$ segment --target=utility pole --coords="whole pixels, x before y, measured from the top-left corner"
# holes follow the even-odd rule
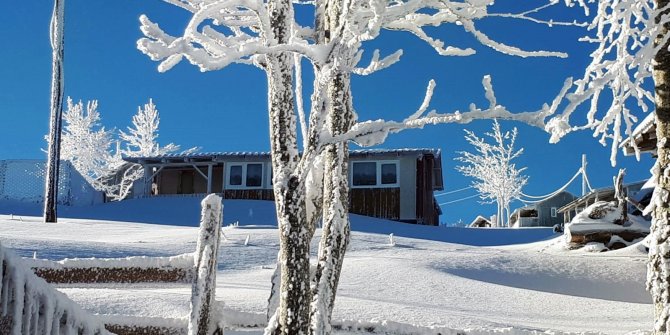
[[[587,163],[586,154],[582,154],[582,164],[581,168],[582,178],[582,196],[586,195],[587,191],[587,182],[586,169]]]
[[[64,0],[55,0],[50,27],[50,37],[52,49],[52,70],[51,91],[50,114],[50,130],[48,148],[48,155],[45,178],[44,217],[44,222],[57,222],[57,206],[60,154],[62,119],[63,83],[63,62]]]

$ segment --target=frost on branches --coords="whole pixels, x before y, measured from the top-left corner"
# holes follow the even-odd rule
[[[654,103],[654,94],[649,90],[652,86],[653,59],[668,41],[668,35],[662,35],[662,26],[670,21],[668,15],[661,16],[661,11],[655,2],[650,0],[635,1],[599,0],[597,10],[588,28],[590,34],[582,38],[582,42],[595,45],[590,63],[586,68],[582,78],[574,81],[574,90],[567,94],[567,106],[547,126],[552,134],[551,142],[556,142],[564,135],[574,130],[591,129],[594,133],[594,137],[600,137],[600,143],[606,145],[607,139],[611,140],[611,164],[615,167],[617,151],[624,137],[630,135],[638,118],[633,111],[641,110],[646,113]],[[570,125],[570,118],[581,105],[586,105],[586,122],[577,126]],[[631,145],[637,149],[633,140]]]
[[[482,45],[504,54],[523,57],[565,57],[565,53],[550,51],[530,51],[496,41],[478,29],[478,22],[488,17],[499,17],[529,21],[549,25],[572,24],[538,19],[532,15],[559,2],[555,1],[521,13],[494,13],[490,11],[493,0],[424,0],[420,1],[354,0],[330,0],[299,2],[285,0],[164,0],[191,13],[191,18],[181,36],[172,36],[143,14],[139,19],[144,37],[137,42],[138,48],[159,64],[158,71],[167,71],[184,59],[204,71],[218,70],[234,63],[252,65],[266,71],[274,190],[280,236],[279,274],[280,298],[279,305],[266,332],[274,334],[327,334],[331,332],[330,321],[341,268],[349,237],[348,205],[347,144],[352,141],[364,146],[382,143],[389,134],[430,124],[449,123],[466,123],[473,120],[495,118],[520,121],[543,129],[547,126],[572,84],[569,79],[553,101],[533,111],[514,113],[498,103],[489,76],[484,77],[483,84],[488,105],[481,107],[472,104],[466,111],[454,110],[439,112],[429,109],[435,81],[429,81],[423,101],[416,111],[410,111],[407,118],[397,121],[377,120],[359,121],[355,112],[350,81],[351,75],[369,75],[393,65],[400,60],[402,49],[383,56],[375,49],[369,62],[363,64],[363,43],[377,38],[383,30],[405,31],[429,44],[438,54],[446,56],[467,56],[475,53],[475,49],[458,47],[430,35],[443,24],[460,27]],[[300,58],[306,58],[315,69],[309,113],[305,113],[303,106]],[[323,221],[322,237],[313,278],[310,274],[309,245],[318,219]],[[294,5],[314,9],[314,25],[303,26],[294,19]],[[298,123],[303,140],[301,149],[298,143]]]
[[[473,178],[472,186],[478,191],[481,199],[486,203],[496,203],[498,223],[502,226],[509,226],[510,202],[520,197],[522,188],[526,185],[528,178],[522,174],[525,168],[517,168],[512,161],[523,153],[523,149],[516,150],[514,146],[517,133],[516,127],[510,132],[503,133],[498,122],[494,120],[492,132],[484,134],[495,142],[489,144],[484,138],[480,138],[471,131],[465,130],[466,134],[465,138],[474,148],[474,152],[461,151],[456,159],[466,164],[455,168],[465,176]]]
[[[125,162],[122,157],[156,156],[175,152],[179,150],[179,146],[171,143],[161,147],[157,140],[158,136],[159,118],[158,110],[151,100],[143,108],[139,108],[137,113],[132,120],[132,127],[128,127],[128,132],[119,131],[120,140],[116,142],[116,150],[112,154],[113,130],[106,130],[100,123],[101,118],[99,113],[97,100],[88,101],[85,107],[82,101],[75,103],[68,97],[66,110],[63,115],[64,128],[61,141],[61,159],[70,161],[77,171],[96,189],[104,192],[109,199],[114,201],[125,199],[129,194],[135,181],[143,177],[144,173],[141,165]],[[185,152],[190,152],[197,148],[192,148]]]
[[[132,189],[133,184],[144,176],[144,171],[141,165],[125,162],[121,157],[144,157],[157,156],[172,153],[178,151],[180,147],[172,143],[161,147],[157,140],[158,136],[158,129],[160,121],[158,111],[151,98],[148,104],[144,104],[144,108],[139,107],[137,112],[132,119],[132,127],[127,127],[127,132],[119,131],[120,140],[125,144],[125,148],[118,147],[116,154],[111,160],[111,173],[106,176],[103,181],[107,186],[107,194],[110,199],[115,201],[125,199],[129,194]],[[190,151],[195,150],[195,148],[187,150]]]
[[[97,190],[105,191],[105,187],[100,182],[100,178],[108,174],[111,160],[110,147],[112,143],[112,131],[105,130],[100,123],[100,115],[97,108],[99,103],[95,100],[87,101],[85,109],[82,101],[75,103],[68,96],[67,103],[67,109],[63,114],[64,125],[61,140],[61,159],[70,161],[75,169]]]

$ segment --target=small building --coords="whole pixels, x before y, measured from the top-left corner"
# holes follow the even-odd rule
[[[655,112],[651,112],[637,125],[630,136],[623,141],[620,146],[625,156],[635,155],[635,148],[636,146],[640,153],[651,153],[652,157],[657,157],[656,150],[656,142],[657,138],[656,135]],[[635,146],[632,146],[634,142]]]
[[[480,215],[479,215],[467,226],[470,228],[487,228],[492,227],[491,221],[488,219]]]
[[[438,225],[441,211],[434,196],[434,192],[443,190],[441,154],[439,150],[429,149],[379,149],[375,150],[350,150],[349,176],[350,190],[350,212],[363,215],[411,223],[430,225]],[[129,157],[124,159],[129,162],[142,165],[146,175],[134,185],[133,197],[168,196],[177,196],[193,194],[219,193],[226,199],[274,200],[270,154],[253,152],[219,152],[211,153],[171,154],[153,157]]]
[[[563,217],[563,222],[566,223],[570,222],[576,215],[578,213],[582,211],[587,207],[598,201],[615,201],[615,192],[614,187],[606,187],[593,190],[585,195],[575,199],[559,208],[558,211]],[[638,192],[647,181],[640,181],[623,185],[624,191],[627,195],[632,196]]]
[[[518,209],[513,212],[509,220],[510,227],[553,227],[554,225],[563,223],[563,217],[559,215],[559,208],[574,200],[576,197],[569,192],[563,191],[554,196],[529,206],[525,206]]]

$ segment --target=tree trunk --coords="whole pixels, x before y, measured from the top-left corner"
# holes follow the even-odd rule
[[[268,102],[269,110],[272,163],[274,174],[273,185],[280,238],[280,303],[273,330],[269,324],[268,331],[274,334],[307,334],[309,327],[309,312],[311,297],[310,285],[309,246],[312,234],[306,225],[304,190],[299,176],[295,174],[298,159],[296,118],[294,114],[293,77],[293,59],[290,53],[282,52],[266,56],[268,83]],[[290,0],[275,0],[268,3],[272,31],[267,38],[271,39],[270,43],[287,43],[291,35],[290,31],[293,18],[293,10]]]
[[[44,216],[44,221],[53,223],[57,222],[57,204],[60,157],[60,140],[62,124],[63,76],[62,70],[64,53],[63,48],[64,0],[55,0],[51,24],[52,66],[52,71],[50,121],[50,130],[48,148],[48,154],[45,177]]]
[[[311,334],[330,334],[331,330],[330,326],[337,288],[345,254],[349,242],[350,224],[348,214],[349,200],[348,163],[348,143],[339,143],[327,146],[324,150],[324,156],[322,235],[319,246],[318,259],[313,282],[313,295],[311,315]],[[331,54],[334,59],[325,70],[332,77],[327,88],[328,105],[326,126],[331,136],[341,135],[349,130],[355,118],[353,110],[349,73],[339,68],[345,60],[353,59],[351,52],[346,46],[337,44]],[[327,1],[316,17],[317,37],[319,43],[329,43],[336,34],[342,13],[348,1]]]
[[[668,238],[670,234],[670,206],[668,202],[668,197],[670,189],[670,130],[670,53],[666,44],[659,51],[654,60],[653,75],[655,90],[657,146],[658,156],[654,172],[657,184],[654,194],[656,206],[653,212],[652,220],[647,283],[647,288],[651,293],[655,307],[655,317],[654,334],[670,334],[670,274],[668,270],[670,266],[670,242]],[[670,0],[656,0],[656,7],[661,9],[669,4]],[[662,35],[666,34],[668,30],[667,24],[663,29]],[[659,43],[662,37],[660,35],[655,43]],[[656,17],[658,23],[661,17]]]

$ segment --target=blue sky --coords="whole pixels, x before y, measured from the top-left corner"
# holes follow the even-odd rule
[[[251,66],[235,65],[219,71],[203,73],[190,64],[182,63],[167,73],[157,73],[157,64],[136,49],[136,40],[141,37],[138,18],[143,12],[170,33],[177,35],[183,30],[189,17],[185,11],[160,1],[97,1],[69,0],[66,4],[65,53],[65,93],[76,100],[98,99],[103,124],[108,128],[125,129],[138,106],[153,98],[161,114],[160,141],[165,144],[171,142],[187,147],[199,146],[204,151],[269,151],[265,74],[260,70]],[[413,112],[421,103],[427,82],[435,78],[437,85],[431,107],[441,111],[465,110],[471,102],[486,105],[480,79],[488,73],[492,76],[498,101],[514,111],[533,110],[552,99],[567,76],[579,76],[588,62],[589,45],[576,41],[584,32],[577,28],[555,27],[551,28],[527,22],[496,18],[483,21],[478,26],[494,39],[523,48],[565,51],[571,56],[567,59],[545,58],[522,58],[503,55],[480,45],[456,25],[433,29],[429,32],[459,47],[473,47],[478,54],[468,57],[442,57],[411,34],[386,31],[376,40],[366,44],[367,56],[378,47],[384,56],[400,48],[405,52],[399,64],[370,76],[353,78],[354,105],[361,119],[401,119]],[[0,159],[43,158],[44,136],[48,129],[51,53],[48,37],[48,28],[52,7],[49,1],[27,1],[3,6],[0,12],[0,28],[4,45],[0,60]],[[582,152],[587,154],[589,176],[593,187],[608,186],[620,167],[627,168],[627,181],[646,179],[653,161],[647,154],[639,163],[634,158],[619,156],[616,169],[609,165],[609,147],[603,147],[586,131],[570,134],[558,144],[548,144],[549,136],[541,130],[516,123],[502,122],[503,129],[519,128],[518,146],[526,149],[516,164],[526,167],[530,180],[523,192],[533,195],[550,193],[568,180],[580,166]],[[456,152],[469,149],[463,137],[465,128],[481,133],[491,128],[491,121],[479,121],[464,125],[437,125],[393,135],[380,148],[424,147],[441,148],[446,191],[467,187],[471,181],[454,170]],[[443,222],[470,221],[478,214],[489,215],[495,213],[495,206],[483,206],[473,199],[443,206]],[[497,1],[497,10],[519,10],[542,1]],[[571,18],[580,16],[575,9],[556,8],[545,14]],[[473,189],[438,198],[442,203],[475,194]],[[578,194],[581,186],[576,182],[570,190]],[[308,23],[309,16],[303,15],[299,18]],[[576,118],[584,120],[583,110]]]

